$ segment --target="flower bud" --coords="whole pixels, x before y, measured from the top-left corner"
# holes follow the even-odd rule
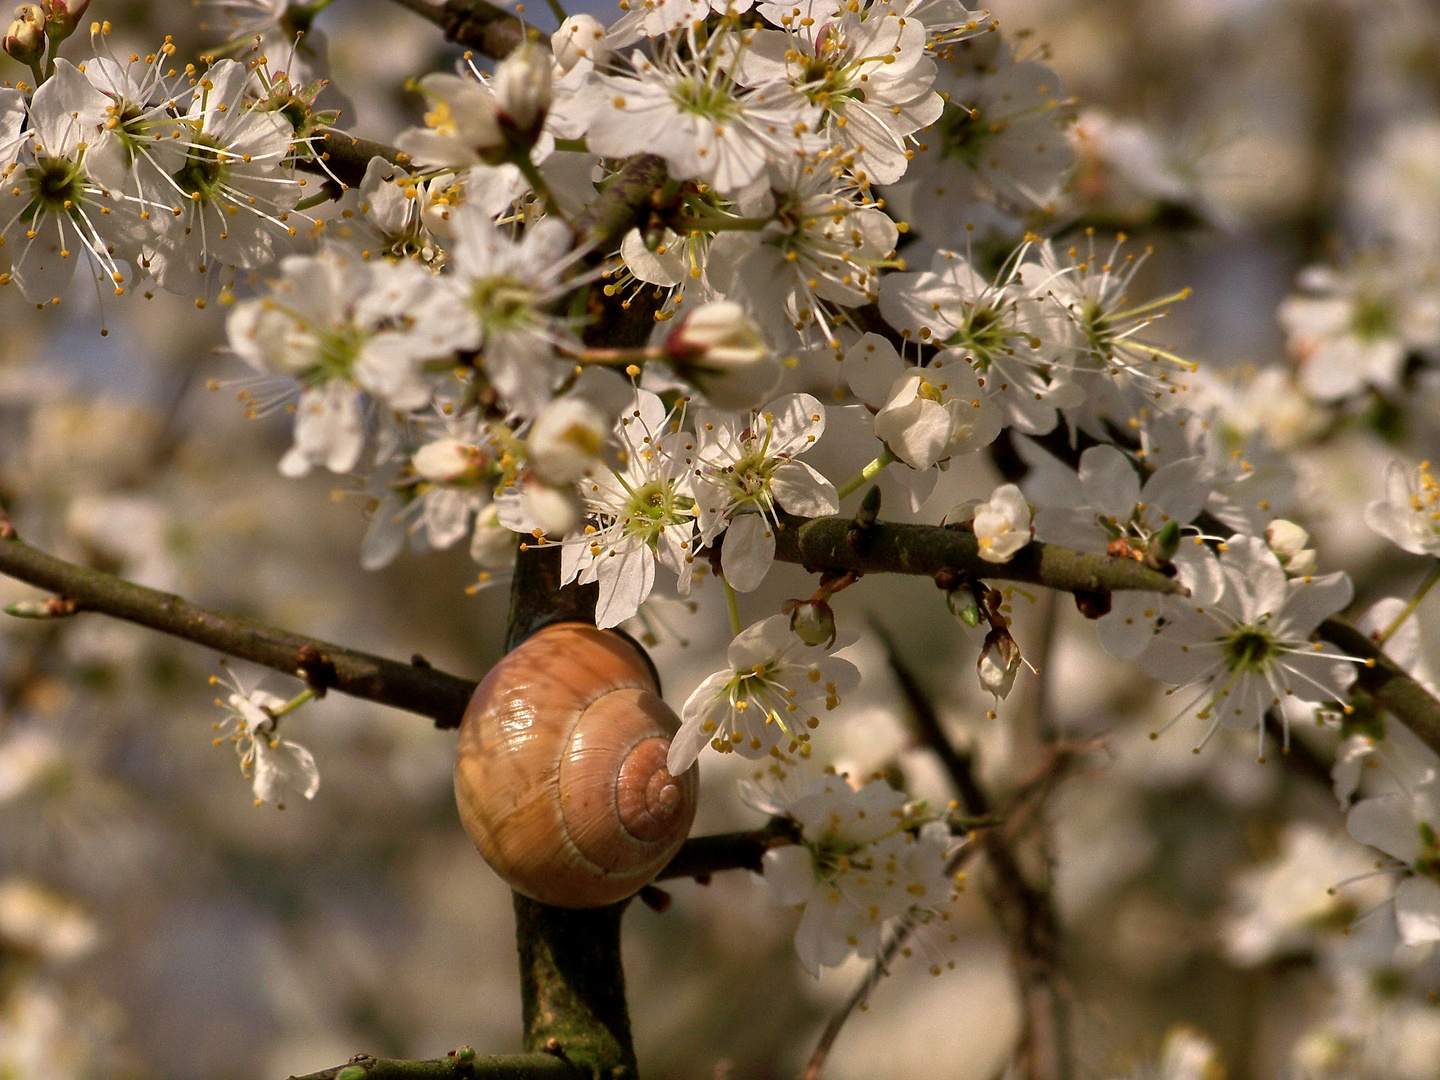
[[[474,479],[473,475],[485,459],[484,453],[477,447],[458,439],[446,437],[426,444],[418,449],[412,457],[412,465],[422,478],[433,482],[453,484],[468,479]]]
[[[1312,575],[1316,572],[1318,564],[1318,552],[1314,549],[1305,549],[1290,558],[1283,566],[1289,576],[1302,577]]]
[[[527,439],[528,461],[539,478],[548,484],[557,485],[572,483],[582,478],[598,463],[600,454],[605,446],[612,426],[610,422],[594,405],[582,398],[572,396],[551,401],[541,412],[532,426]]]
[[[584,58],[597,65],[602,63],[608,58],[610,51],[605,42],[606,33],[603,24],[587,13],[567,17],[551,38],[552,49],[557,63],[563,72],[569,72]]]
[[[987,635],[977,663],[977,670],[982,687],[999,699],[1005,699],[1011,691],[1022,660],[1020,650],[1006,628],[996,626]]]
[[[537,139],[552,101],[552,78],[553,58],[546,49],[527,40],[497,65],[492,85],[495,96],[498,119],[509,138],[512,151],[527,151]]]
[[[57,43],[69,37],[75,30],[90,4],[90,0],[43,0],[46,32],[53,43]]]
[[[1181,536],[1179,523],[1172,519],[1150,539],[1146,554],[1146,562],[1153,566],[1164,566],[1172,562],[1178,550]]]
[[[1289,576],[1305,576],[1314,573],[1317,566],[1317,551],[1306,547],[1310,538],[1308,532],[1294,523],[1285,519],[1275,519],[1265,530],[1266,543]]]
[[[547,536],[562,536],[576,528],[583,518],[584,509],[573,486],[555,487],[535,481],[525,483],[522,495],[523,505],[528,515]]]
[[[981,618],[981,613],[972,589],[967,586],[962,586],[946,593],[946,604],[950,611],[963,623],[972,628],[978,628]]]
[[[664,346],[665,355],[681,374],[698,383],[712,403],[723,408],[742,408],[757,404],[772,391],[779,381],[780,369],[757,324],[747,316],[739,304],[723,300],[707,303],[691,311],[667,337]]]
[[[1275,519],[1265,529],[1266,543],[1282,562],[1300,553],[1308,544],[1310,537],[1305,529],[1286,519]]]
[[[22,4],[16,9],[15,18],[7,30],[3,44],[5,52],[18,62],[28,65],[36,64],[42,57],[45,46],[44,12],[35,4]]]
[[[996,488],[989,501],[974,506],[972,522],[980,557],[986,561],[1002,564],[1011,560],[1015,554],[1030,543],[1032,536],[1031,508],[1019,489],[1015,484],[1005,484]]]
[[[793,633],[809,646],[824,645],[828,647],[834,643],[837,631],[833,610],[828,603],[822,600],[809,600],[796,603],[792,609],[790,626]]]
[[[481,566],[488,569],[502,569],[511,565],[515,559],[517,535],[499,522],[499,507],[492,501],[477,513],[470,551],[471,558]]]

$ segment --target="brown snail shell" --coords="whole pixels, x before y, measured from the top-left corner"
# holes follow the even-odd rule
[[[667,752],[680,721],[660,698],[651,667],[639,647],[618,634],[574,622],[547,625],[503,657],[478,686],[463,718],[457,748],[455,791],[462,824],[486,862],[519,893],[552,906],[578,908],[606,905],[630,896],[654,878],[684,842],[694,816],[698,792],[698,769],[674,778],[666,768]]]

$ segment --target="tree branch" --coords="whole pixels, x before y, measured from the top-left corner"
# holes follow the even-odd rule
[[[1332,618],[1323,621],[1318,629],[1319,636],[1335,645],[1348,655],[1368,661],[1358,667],[1356,685],[1399,719],[1428,747],[1440,755],[1440,702],[1390,658],[1367,635],[1345,622]]]
[[[1069,592],[1094,593],[1134,589],[1176,594],[1184,590],[1177,581],[1129,559],[1080,552],[1050,544],[1031,543],[1007,563],[997,564],[979,558],[977,540],[971,531],[940,526],[878,522],[869,528],[858,529],[852,519],[842,516],[806,519],[782,515],[776,538],[776,559],[803,565],[809,570],[847,570],[863,573],[887,572],[932,575],[949,568],[975,578],[1030,583]]]
[[[447,40],[474,50],[494,59],[502,59],[525,40],[526,26],[518,17],[485,0],[394,0],[399,4],[441,27]]]
[[[0,572],[73,602],[75,612],[98,612],[207,646],[225,654],[303,678],[319,691],[330,689],[431,717],[439,728],[457,727],[476,684],[434,669],[422,662],[404,664],[269,626],[247,619],[217,614],[174,595],[138,585],[108,573],[71,564],[28,545],[12,534],[0,539]]]
[[[574,227],[581,243],[591,246],[596,254],[605,254],[617,247],[628,231],[640,223],[642,213],[669,180],[665,161],[656,155],[643,154],[631,159],[610,179],[602,193],[577,216]]]
[[[704,884],[714,872],[735,869],[747,869],[758,873],[763,872],[763,856],[772,848],[800,842],[798,826],[789,818],[775,818],[762,829],[710,835],[690,838],[654,880],[662,880],[691,877]]]
[[[309,141],[314,156],[297,158],[296,164],[299,168],[331,178],[337,178],[348,187],[357,187],[361,184],[370,161],[375,157],[380,157],[393,164],[408,167],[411,160],[407,154],[393,147],[371,140],[356,137],[346,132],[335,130],[318,134]],[[331,188],[335,187],[332,179]]]
[[[1032,1080],[1063,1080],[1071,1075],[1072,1066],[1068,1034],[1068,1013],[1057,982],[1060,963],[1060,925],[1049,890],[1032,885],[1021,867],[1014,845],[1019,826],[1011,822],[1008,827],[981,828],[976,835],[990,871],[983,886],[991,907],[1009,945],[1011,961],[1020,985],[1024,1021],[1016,1056],[1021,1075]],[[926,745],[939,756],[967,814],[982,819],[991,813],[991,802],[974,775],[973,757],[955,747],[943,729],[932,700],[894,647],[893,641],[880,629],[894,673]],[[1048,768],[1056,768],[1063,758],[1055,754]]]
[[[477,1055],[465,1048],[439,1059],[425,1060],[379,1059],[365,1055],[358,1055],[346,1064],[303,1076],[292,1076],[288,1080],[580,1080],[585,1075],[560,1057],[546,1053],[535,1053],[508,1055]]]

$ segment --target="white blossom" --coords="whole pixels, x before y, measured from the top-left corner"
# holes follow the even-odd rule
[[[1022,246],[1007,260],[993,283],[960,254],[944,250],[935,253],[930,271],[888,274],[881,283],[879,305],[883,317],[907,339],[956,351],[970,362],[986,395],[1000,411],[1006,423],[1025,433],[1042,434],[1056,426],[1056,408],[1078,405],[1084,397],[1033,331],[1037,303],[1023,287],[1019,278],[1020,260],[1027,248]]]
[[[216,700],[228,713],[215,727],[218,732],[216,745],[228,740],[234,745],[240,760],[242,774],[251,781],[256,806],[273,801],[282,810],[287,792],[296,793],[308,800],[314,798],[320,783],[318,768],[310,751],[294,741],[281,739],[276,732],[287,701],[262,689],[246,690],[235,675],[230,672],[230,693],[224,702]]]
[[[954,887],[944,868],[952,843],[945,824],[912,816],[905,794],[890,787],[884,780],[873,780],[857,791],[842,777],[831,774],[816,779],[792,799],[766,807],[791,817],[801,828],[802,843],[770,849],[764,857],[764,878],[783,902],[803,909],[795,940],[796,952],[806,970],[818,978],[821,967],[839,965],[852,954],[871,959],[878,952],[882,927],[887,921],[908,913],[932,914],[952,898]]]
[[[1218,560],[1219,575],[1196,575],[1197,593],[1188,598],[1164,598],[1165,618],[1137,661],[1143,671],[1188,693],[1189,700],[1176,715],[1177,720],[1199,705],[1198,718],[1212,721],[1205,739],[1220,726],[1254,730],[1263,748],[1265,711],[1288,699],[1325,705],[1344,701],[1355,669],[1329,645],[1309,641],[1320,622],[1347,605],[1354,591],[1343,571],[1314,578],[1289,578],[1261,538],[1231,536]]]
[[[868,332],[845,355],[843,369],[847,382],[858,397],[876,410],[874,432],[899,460],[919,472],[983,448],[997,437],[1001,429],[1001,414],[982,389],[982,383],[962,349],[943,349],[922,366],[905,364],[888,339]]]
[[[695,416],[698,441],[695,489],[701,533],[708,541],[724,531],[721,565],[726,581],[738,591],[748,592],[758,588],[773,563],[779,512],[814,518],[839,512],[839,499],[833,484],[807,463],[796,460],[824,435],[825,407],[809,394],[786,395],[745,415],[699,410]]]
[[[1003,484],[996,488],[988,501],[980,503],[973,508],[972,521],[980,557],[986,561],[1003,564],[1009,562],[1013,556],[1030,543],[1032,538],[1031,509],[1019,488],[1013,484]]]
[[[296,178],[290,158],[294,129],[282,113],[255,108],[248,100],[251,72],[239,62],[224,58],[213,65],[198,81],[186,111],[180,118],[185,159],[173,177],[168,215],[157,214],[164,226],[144,247],[142,261],[166,290],[190,293],[216,265],[255,270],[273,258],[275,237],[297,232],[289,220],[306,181]]]
[[[1440,556],[1440,486],[1431,473],[1429,462],[1421,462],[1413,474],[1397,461],[1392,460],[1385,470],[1385,498],[1369,503],[1364,512],[1365,523],[1372,529],[1406,551],[1421,555]]]
[[[620,469],[597,469],[580,488],[590,524],[565,539],[562,554],[562,581],[599,582],[596,626],[611,627],[632,618],[653,587],[657,560],[677,575],[679,591],[688,593],[697,539],[695,501],[692,488],[695,444],[691,434],[672,429],[672,421],[658,395],[639,389],[632,407],[620,416],[614,432],[622,448]]]
[[[781,164],[810,156],[824,147],[813,131],[820,111],[785,85],[770,84],[747,90],[734,83],[727,53],[729,36],[717,31],[702,45],[690,33],[682,43],[663,38],[653,61],[637,50],[630,58],[631,74],[595,74],[590,91],[598,99],[586,133],[589,150],[611,158],[647,152],[665,158],[673,178],[702,180],[722,195],[732,195],[755,181],[771,163]]]
[[[909,165],[907,154],[915,133],[940,117],[944,102],[931,88],[936,72],[935,62],[925,55],[926,27],[919,19],[905,16],[885,2],[845,5],[832,0],[801,0],[777,19],[784,30],[763,30],[747,36],[736,71],[737,80],[756,87],[787,82],[821,110],[821,123],[835,159],[864,183],[891,184],[900,179]],[[765,14],[775,22],[775,13],[765,4]]]
[[[257,369],[297,379],[302,390],[296,416],[295,448],[281,461],[281,471],[290,476],[304,475],[316,463],[336,472],[348,472],[356,466],[364,443],[365,429],[360,391],[395,409],[414,412],[430,401],[430,387],[418,363],[449,351],[421,328],[414,315],[417,304],[429,291],[431,276],[413,262],[392,263],[359,261],[343,247],[329,246],[314,256],[287,256],[268,296],[236,304],[226,322],[231,349]]]
[[[838,707],[841,697],[859,686],[859,670],[848,661],[828,654],[824,647],[807,645],[791,631],[789,616],[776,615],[752,624],[733,639],[727,651],[727,667],[707,677],[688,698],[681,711],[682,726],[672,741],[667,766],[675,776],[687,770],[707,743],[718,752],[734,752],[751,759],[781,753],[808,756],[811,731],[819,725],[819,713]]]
[[[1322,401],[1336,401],[1370,386],[1395,393],[1409,351],[1417,349],[1440,350],[1440,280],[1416,267],[1359,264],[1344,272],[1312,266],[1299,276],[1303,294],[1286,298],[1278,313],[1292,352],[1300,364],[1300,377],[1307,390]]]

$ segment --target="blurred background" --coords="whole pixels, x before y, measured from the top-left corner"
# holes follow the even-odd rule
[[[273,1079],[339,1064],[355,1053],[429,1058],[466,1043],[486,1053],[518,1050],[521,1024],[509,892],[481,862],[457,823],[450,784],[454,736],[423,719],[335,695],[296,713],[286,732],[313,750],[323,781],[314,802],[255,808],[230,743],[212,746],[218,656],[129,626],[87,615],[61,622],[0,621],[0,1078]],[[929,581],[864,580],[835,600],[866,687],[817,733],[816,756],[863,774],[883,767],[941,805],[951,797],[939,768],[917,741],[868,619],[884,624],[995,791],[1011,789],[1033,769],[1041,735],[1101,739],[1048,805],[1048,842],[1021,853],[1054,876],[1081,1077],[1126,1077],[1154,1062],[1168,1033],[1190,1028],[1212,1041],[1203,1075],[1423,1078],[1440,1077],[1440,1021],[1426,957],[1395,975],[1386,909],[1341,932],[1388,895],[1382,880],[1329,895],[1325,887],[1370,867],[1374,856],[1348,840],[1328,776],[1334,737],[1299,724],[1296,750],[1257,766],[1253,738],[1216,737],[1197,756],[1190,729],[1150,741],[1172,707],[1156,686],[1105,656],[1070,599],[1012,593],[1021,647],[1051,658],[990,718],[972,673],[978,641],[949,614]],[[1195,289],[1155,331],[1174,349],[1234,383],[1253,425],[1292,453],[1302,499],[1289,512],[1314,532],[1323,566],[1356,576],[1357,607],[1413,585],[1423,568],[1365,529],[1360,516],[1399,440],[1423,457],[1439,401],[1421,380],[1403,403],[1374,396],[1323,411],[1292,387],[1256,379],[1292,364],[1276,313],[1303,267],[1440,248],[1440,5],[1420,0],[1001,0],[992,12],[1025,53],[1050,62],[1077,103],[1078,172],[1053,227],[1080,219],[1155,249],[1136,286],[1147,294]],[[245,420],[242,364],[219,349],[223,312],[162,293],[106,304],[104,338],[94,295],[83,287],[42,312],[0,288],[0,497],[25,539],[59,555],[320,638],[478,678],[496,658],[505,627],[506,583],[466,593],[477,573],[463,551],[406,555],[380,574],[358,568],[368,495],[324,475],[285,481],[274,466],[290,439],[286,414]],[[649,1078],[793,1075],[863,969],[857,963],[812,982],[793,958],[794,913],[779,907],[758,877],[738,872],[668,886],[675,903],[662,915],[636,904],[625,920],[627,973],[641,1070]],[[832,1077],[997,1077],[1007,1063],[1020,1012],[1004,944],[977,889],[957,903],[942,977],[917,950],[847,1025],[827,1068]],[[459,57],[431,24],[385,0],[338,0],[318,17],[344,127],[386,141],[421,111],[405,82]],[[711,582],[692,613],[679,604],[657,607],[655,656],[673,706],[718,664],[726,638],[722,599]],[[87,17],[111,20],[116,51],[147,51],[171,33],[186,58],[224,38],[230,11],[182,2],[94,2]],[[734,794],[744,763],[706,757],[698,832],[760,825]],[[951,470],[920,515],[928,520],[999,482],[986,463]],[[741,599],[746,622],[814,588],[799,568],[778,565],[762,590]],[[235,664],[239,679],[289,697],[300,684]],[[0,578],[0,603],[35,593]],[[0,58],[0,79],[18,80],[25,70]],[[891,496],[885,515],[906,518],[904,499]]]

